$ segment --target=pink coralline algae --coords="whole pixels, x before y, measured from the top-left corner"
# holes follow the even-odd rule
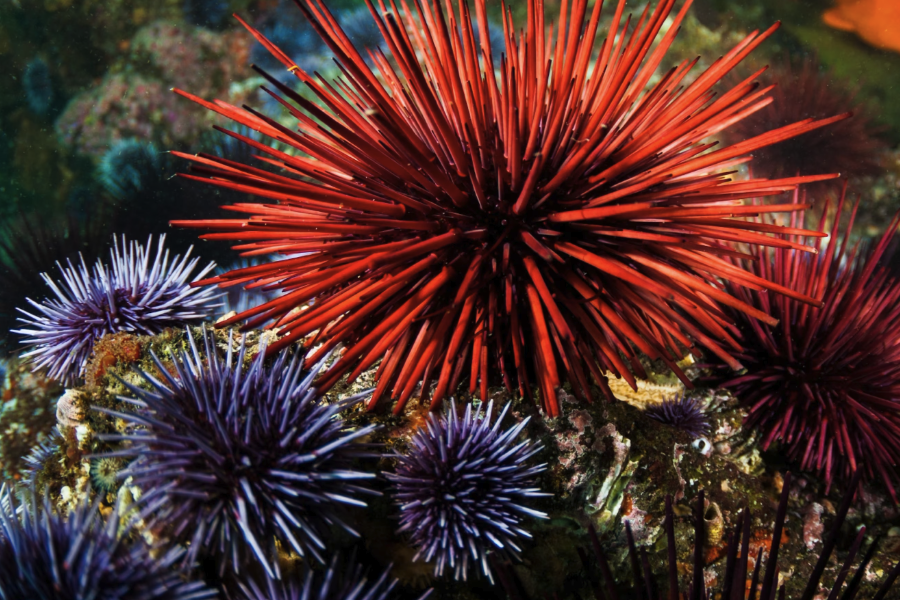
[[[195,30],[166,23],[154,23],[140,30],[132,41],[130,54],[124,62],[116,67],[96,86],[76,96],[56,122],[55,128],[63,143],[81,153],[98,159],[117,140],[130,138],[151,139],[166,147],[182,147],[194,143],[215,121],[215,117],[201,108],[181,100],[169,90],[175,86],[202,90],[206,94],[229,98],[230,102],[241,101],[229,93],[230,84],[246,75],[243,61],[234,61],[234,55],[246,54],[249,43],[247,35],[241,32],[214,33],[203,29]]]

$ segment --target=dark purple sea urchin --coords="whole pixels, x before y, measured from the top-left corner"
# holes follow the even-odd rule
[[[428,416],[428,423],[413,435],[409,452],[397,456],[398,464],[395,472],[385,474],[394,485],[393,496],[400,509],[400,531],[409,533],[411,544],[418,550],[413,560],[435,561],[435,575],[442,576],[446,568],[452,569],[456,579],[466,579],[471,560],[488,578],[492,578],[487,555],[493,551],[503,558],[516,558],[519,552],[515,537],[531,537],[520,525],[521,516],[546,518],[546,514],[524,506],[528,499],[544,495],[535,486],[535,476],[546,468],[546,464],[530,465],[530,459],[543,448],[539,443],[517,440],[528,422],[528,417],[511,429],[501,430],[500,425],[509,408],[508,403],[492,424],[493,406],[491,401],[485,413],[468,405],[462,418],[457,415],[455,403],[451,406],[446,417]]]
[[[176,255],[170,259],[163,234],[160,238],[154,256],[152,235],[145,246],[137,242],[114,238],[110,267],[98,260],[91,271],[82,258],[78,267],[67,261],[68,268],[58,264],[63,280],[54,282],[47,274],[41,274],[55,296],[39,302],[27,299],[36,312],[19,311],[26,316],[18,318],[26,327],[13,331],[24,336],[24,344],[32,348],[23,355],[30,358],[36,368],[46,368],[49,376],[69,384],[82,374],[95,342],[108,333],[123,331],[145,334],[156,334],[165,328],[199,321],[207,317],[214,304],[215,290],[191,287],[191,283],[205,277],[215,266],[212,262],[191,278],[199,259],[190,257],[190,249],[184,256]]]
[[[358,483],[376,476],[353,468],[354,459],[370,456],[367,446],[353,442],[377,429],[373,425],[350,431],[336,415],[361,399],[361,394],[334,404],[322,404],[311,384],[321,365],[306,374],[298,354],[281,353],[270,368],[264,365],[263,352],[259,352],[246,373],[243,367],[248,350],[244,338],[235,352],[230,343],[224,360],[217,351],[214,335],[203,330],[202,354],[190,334],[190,351],[183,351],[179,359],[165,365],[153,354],[153,359],[162,379],[140,372],[153,391],[125,384],[137,398],[129,401],[138,407],[138,412],[101,411],[142,427],[130,433],[102,436],[106,441],[128,441],[129,448],[106,455],[138,458],[120,473],[120,477],[130,476],[143,491],[144,513],[167,525],[166,533],[179,542],[190,542],[188,561],[201,554],[217,559],[220,572],[239,572],[246,560],[255,557],[270,578],[279,578],[276,541],[285,549],[321,560],[328,526],[336,524],[355,536],[356,532],[338,517],[339,506],[366,506],[361,496],[375,493]]]
[[[687,397],[682,393],[671,398],[665,398],[661,403],[647,407],[645,414],[650,418],[665,424],[683,430],[695,438],[705,434],[709,428],[709,423],[699,403],[695,398]]]
[[[0,494],[0,599],[9,600],[198,600],[216,597],[216,593],[200,582],[191,582],[175,567],[184,551],[178,549],[158,554],[140,540],[128,542],[128,532],[119,532],[119,514],[115,509],[104,522],[96,505],[83,501],[67,518],[54,514],[46,497],[41,504],[35,499],[19,508],[10,489],[4,487]]]

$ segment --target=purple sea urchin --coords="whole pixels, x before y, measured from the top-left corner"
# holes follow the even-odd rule
[[[338,568],[339,559],[336,555],[332,559],[326,572],[321,576],[307,567],[302,577],[283,582],[276,582],[270,579],[262,585],[252,580],[246,585],[241,584],[242,600],[387,600],[394,597],[391,593],[398,581],[389,577],[390,566],[374,580],[369,581],[361,567],[357,565],[342,570]],[[431,594],[430,589],[417,600],[423,600]]]
[[[153,335],[168,327],[201,321],[214,307],[214,290],[191,287],[191,283],[203,277],[215,267],[212,262],[191,278],[199,259],[190,257],[190,249],[184,256],[176,255],[170,259],[163,234],[159,240],[154,257],[151,236],[145,246],[137,242],[114,238],[110,267],[97,260],[92,271],[88,269],[82,256],[79,267],[67,260],[68,268],[58,263],[63,281],[54,281],[46,274],[41,274],[55,296],[39,302],[28,300],[35,312],[19,311],[26,316],[18,318],[26,327],[13,331],[24,336],[24,343],[32,348],[23,355],[30,358],[36,368],[46,368],[49,376],[69,384],[82,374],[95,342],[107,334],[122,331]]]
[[[366,506],[361,496],[375,493],[359,483],[376,475],[353,469],[353,460],[370,455],[366,446],[354,442],[377,429],[373,425],[350,431],[337,414],[361,399],[361,394],[338,403],[323,405],[311,383],[320,366],[305,374],[301,357],[283,352],[268,368],[260,351],[245,374],[243,365],[248,349],[243,339],[236,353],[229,344],[224,360],[216,350],[215,336],[204,329],[202,354],[191,337],[189,350],[167,367],[153,354],[153,359],[162,380],[141,372],[152,391],[125,384],[137,398],[130,401],[140,409],[134,413],[97,409],[142,427],[131,433],[102,436],[106,441],[129,441],[130,447],[108,455],[136,458],[119,476],[132,476],[135,484],[144,491],[145,511],[168,526],[168,533],[179,542],[191,542],[187,560],[192,561],[198,553],[213,554],[221,571],[239,571],[243,560],[255,556],[270,578],[279,578],[276,540],[286,549],[321,560],[326,526],[337,524],[352,535],[357,533],[337,516],[339,506]]]
[[[183,553],[180,549],[158,554],[151,554],[152,549],[141,541],[129,542],[127,532],[119,534],[119,513],[114,509],[105,522],[101,518],[97,505],[84,501],[67,518],[54,514],[46,497],[41,504],[32,495],[31,502],[19,508],[11,491],[4,487],[0,494],[0,598],[7,600],[198,600],[216,597],[216,592],[200,582],[189,582],[178,568],[174,568]]]
[[[504,557],[517,557],[520,550],[514,538],[531,536],[519,525],[523,516],[546,518],[546,514],[524,506],[528,499],[544,495],[535,486],[535,476],[546,468],[546,464],[530,465],[530,459],[541,450],[542,446],[529,440],[517,441],[527,424],[529,417],[510,429],[501,430],[500,424],[509,409],[508,403],[492,424],[493,403],[489,402],[485,413],[480,407],[473,412],[471,404],[467,405],[463,418],[458,417],[454,402],[444,418],[429,414],[428,423],[413,435],[409,452],[397,455],[397,471],[385,474],[394,485],[393,496],[400,509],[400,531],[409,533],[411,544],[418,550],[413,560],[435,561],[435,574],[440,577],[447,568],[452,569],[456,579],[466,579],[471,560],[488,578],[492,578],[487,555],[493,551]]]
[[[682,393],[671,398],[665,398],[661,403],[647,407],[645,414],[652,419],[673,427],[683,430],[693,437],[698,437],[706,433],[709,428],[709,423],[699,403],[695,398],[687,397]]]

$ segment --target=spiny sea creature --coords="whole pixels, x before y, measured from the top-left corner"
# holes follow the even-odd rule
[[[887,144],[878,137],[871,110],[855,96],[852,88],[823,69],[815,57],[808,57],[801,60],[785,60],[777,63],[759,79],[765,84],[774,84],[772,103],[737,123],[724,133],[729,140],[738,141],[809,118],[817,119],[840,113],[852,112],[853,116],[830,127],[809,132],[757,150],[749,167],[755,176],[776,177],[827,172],[840,172],[842,176],[850,178],[881,173]],[[814,198],[829,189],[840,192],[840,180],[830,180],[804,187]]]
[[[136,412],[120,412],[101,408],[97,410],[143,427],[131,433],[102,435],[102,440],[129,442],[126,448],[104,455],[136,459],[118,475],[133,478],[156,521],[169,525],[167,530],[174,539],[189,543],[188,562],[201,554],[212,554],[221,572],[240,572],[254,556],[270,578],[279,578],[276,541],[285,549],[321,560],[329,525],[336,524],[352,535],[357,533],[339,517],[341,507],[365,507],[364,496],[378,494],[363,485],[376,474],[355,469],[354,460],[372,455],[366,444],[357,443],[378,428],[372,425],[352,430],[337,415],[361,400],[362,394],[331,404],[323,404],[311,383],[321,365],[306,373],[299,354],[281,353],[271,366],[265,366],[263,351],[255,357],[246,373],[243,365],[249,349],[244,338],[235,352],[230,342],[224,358],[217,349],[215,337],[203,328],[200,351],[189,331],[190,348],[168,367],[153,354],[158,376],[138,371],[153,391],[124,383],[135,396]]]
[[[90,467],[90,473],[91,481],[95,489],[102,493],[114,491],[118,488],[118,474],[124,465],[121,459],[113,457],[98,457],[91,460]]]
[[[134,139],[116,141],[103,156],[97,170],[98,181],[113,198],[122,202],[133,201],[143,190],[157,188],[162,185],[166,177],[164,170],[164,161],[154,143],[150,141]]]
[[[666,497],[664,529],[667,541],[667,574],[656,574],[651,571],[646,548],[637,548],[626,521],[632,577],[630,583],[613,574],[593,525],[589,526],[589,536],[597,567],[590,564],[587,551],[579,550],[597,600],[616,600],[621,597],[620,592],[627,590],[625,597],[671,600],[713,598],[742,600],[746,597],[783,600],[787,597],[785,584],[779,585],[779,573],[789,570],[790,565],[780,565],[778,559],[789,501],[791,476],[789,472],[785,477],[771,536],[766,544],[754,550],[750,545],[752,522],[750,510],[745,508],[737,517],[735,526],[729,531],[724,572],[715,578],[717,587],[707,589],[704,573],[707,555],[703,544],[696,541],[706,539],[704,512],[704,492],[699,493],[693,516],[695,530],[693,559],[689,565],[691,573],[688,586],[679,585],[679,573],[682,567],[677,558],[674,523],[675,518],[671,496]],[[858,474],[853,479],[839,507],[812,572],[806,580],[800,582],[802,593],[791,597],[806,600],[824,597],[822,589],[830,600],[840,597],[847,600],[857,597],[864,576],[876,549],[877,540],[869,547],[848,583],[847,577],[865,538],[866,528],[860,527],[836,577],[829,587],[821,581],[838,542],[841,529],[859,483]],[[524,600],[526,596],[512,570],[497,561],[496,570],[510,600]],[[883,600],[900,575],[899,561],[881,582],[871,600]],[[668,595],[661,595],[655,582],[667,580]],[[790,580],[793,585],[797,580],[796,573]]]
[[[36,486],[38,474],[44,469],[46,462],[56,456],[58,450],[64,439],[58,427],[54,426],[50,434],[29,452],[23,459],[24,465],[22,483],[25,488],[31,488]]]
[[[650,418],[665,424],[683,430],[695,438],[704,434],[709,430],[709,422],[697,398],[687,397],[682,393],[670,398],[664,398],[660,403],[648,406],[645,414]]]
[[[339,566],[339,557],[334,555],[324,575],[314,572],[307,566],[302,576],[292,578],[287,581],[277,582],[270,579],[261,584],[253,579],[246,584],[240,584],[242,595],[241,600],[387,600],[394,597],[392,593],[398,581],[389,577],[390,566],[375,579],[370,581],[365,575],[364,569],[360,565]],[[430,595],[432,590],[428,590],[417,599],[424,600]]]
[[[274,318],[283,336],[269,348],[272,354],[314,333],[315,361],[342,343],[343,354],[316,383],[322,391],[381,362],[370,408],[384,395],[396,398],[398,413],[416,390],[436,408],[467,374],[470,390],[486,400],[489,381],[500,381],[531,399],[537,387],[546,413],[559,414],[557,392],[566,381],[581,400],[591,397],[589,377],[610,397],[605,371],[634,383],[634,376],[646,377],[638,354],[664,361],[689,387],[691,383],[676,364],[695,343],[739,369],[737,329],[721,315],[722,306],[732,306],[770,324],[773,318],[721,291],[714,282],[718,278],[815,302],[730,263],[732,241],[804,249],[781,236],[797,231],[742,219],[746,216],[799,209],[793,204],[741,206],[741,198],[777,195],[800,184],[834,176],[732,181],[733,169],[759,148],[843,119],[846,115],[796,123],[725,148],[704,140],[771,102],[750,77],[721,95],[712,91],[722,78],[776,29],[752,34],[692,81],[686,78],[694,62],[685,61],[648,86],[691,3],[670,17],[675,0],[647,7],[634,27],[621,23],[626,1],[620,0],[604,41],[596,48],[601,2],[589,13],[586,0],[563,5],[557,34],[546,24],[541,0],[527,1],[527,28],[518,37],[509,18],[504,24],[505,60],[494,63],[484,0],[475,0],[479,47],[468,1],[459,2],[459,15],[437,3],[415,4],[415,13],[372,11],[391,59],[379,53],[370,68],[321,1],[301,0],[297,5],[334,54],[345,73],[334,86],[314,78],[259,31],[246,27],[318,100],[312,102],[260,69],[297,123],[298,133],[255,111],[176,92],[292,148],[291,154],[251,140],[243,140],[287,170],[279,175],[224,160],[178,154],[195,162],[192,178],[253,194],[271,203],[238,203],[229,209],[250,215],[244,219],[173,221],[174,225],[216,231],[203,238],[238,241],[243,254],[305,254],[217,276],[203,283],[262,281],[280,285],[284,295],[233,318],[251,328]],[[311,300],[316,304],[307,311],[293,310]]]
[[[88,269],[82,255],[77,267],[68,259],[66,268],[57,262],[63,281],[54,281],[44,272],[42,277],[55,296],[39,302],[27,299],[34,312],[18,309],[25,316],[18,319],[24,325],[13,332],[24,336],[23,343],[32,348],[23,355],[32,361],[36,369],[46,368],[49,376],[65,383],[73,383],[82,374],[95,342],[108,333],[123,331],[145,334],[155,334],[167,327],[201,321],[215,309],[215,290],[192,287],[191,283],[203,277],[216,266],[212,262],[192,278],[199,259],[190,257],[190,248],[184,256],[170,256],[161,235],[154,255],[152,235],[146,245],[114,237],[110,267],[98,259],[92,271]]]
[[[741,267],[824,302],[824,307],[816,311],[789,298],[773,299],[765,293],[727,284],[730,294],[780,320],[778,326],[767,326],[734,311],[733,315],[744,331],[742,361],[747,371],[739,376],[723,371],[718,383],[733,390],[740,402],[749,409],[744,426],[760,431],[763,448],[781,441],[783,452],[803,470],[820,473],[829,487],[834,479],[847,481],[858,468],[864,469],[867,477],[880,479],[896,501],[897,464],[900,453],[900,383],[896,375],[900,368],[900,281],[878,264],[900,223],[900,214],[889,223],[885,234],[867,251],[858,251],[858,244],[851,247],[849,237],[858,204],[854,206],[848,226],[841,232],[839,226],[844,204],[843,193],[834,216],[830,242],[815,255],[756,249],[752,251],[753,260],[743,260]],[[794,222],[803,222],[801,212]],[[824,216],[818,226],[824,231]]]
[[[68,215],[55,214],[48,217],[37,213],[27,213],[8,219],[0,225],[0,346],[15,347],[15,336],[8,334],[16,325],[17,307],[25,303],[29,297],[38,297],[47,291],[40,274],[50,271],[59,261],[74,258],[80,253],[90,256],[97,255],[108,246],[110,235],[99,221],[96,212],[87,223]]]
[[[201,582],[190,582],[183,571],[176,568],[183,552],[180,548],[158,553],[144,543],[140,536],[129,536],[130,527],[120,533],[119,512],[115,508],[104,521],[101,517],[98,504],[83,500],[68,517],[54,513],[46,496],[41,503],[33,495],[22,507],[18,506],[14,495],[5,485],[0,492],[0,597],[9,600],[199,600],[218,597],[216,592]]]
[[[409,533],[411,544],[418,550],[413,560],[434,561],[436,577],[452,570],[456,579],[466,579],[470,569],[481,570],[488,578],[492,577],[487,556],[492,553],[515,559],[520,551],[516,538],[531,538],[530,534],[520,526],[522,517],[547,518],[547,514],[527,507],[529,499],[547,495],[535,487],[536,475],[546,469],[546,464],[532,465],[531,460],[543,447],[538,443],[518,439],[531,418],[525,419],[509,429],[501,429],[501,424],[509,409],[508,403],[493,421],[493,403],[489,401],[486,411],[468,404],[462,417],[458,415],[455,403],[451,404],[446,416],[438,417],[431,413],[426,426],[417,430],[406,453],[398,454],[395,472],[384,474],[393,484],[392,496],[400,511],[400,532]]]

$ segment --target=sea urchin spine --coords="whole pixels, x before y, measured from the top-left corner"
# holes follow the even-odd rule
[[[146,246],[114,237],[110,267],[98,260],[91,272],[82,257],[78,267],[67,261],[68,267],[59,266],[63,281],[54,281],[46,274],[41,275],[56,297],[38,302],[28,299],[35,312],[19,311],[25,316],[18,319],[26,326],[13,332],[25,336],[23,342],[32,349],[23,355],[29,358],[36,368],[46,368],[49,376],[68,384],[74,382],[82,373],[95,343],[106,334],[122,331],[151,335],[161,332],[164,328],[198,322],[206,318],[215,306],[213,290],[192,287],[191,283],[203,277],[215,267],[212,262],[192,278],[199,259],[190,257],[190,249],[184,256],[176,255],[170,259],[164,235],[160,237],[154,256],[151,236]]]
[[[135,413],[96,409],[142,427],[131,433],[103,435],[101,440],[130,442],[130,447],[104,455],[137,458],[118,475],[131,478],[143,492],[144,511],[168,526],[167,532],[179,541],[190,542],[188,560],[209,552],[218,562],[220,571],[240,571],[244,559],[255,557],[271,579],[279,576],[276,542],[302,556],[311,555],[321,561],[328,525],[337,524],[353,535],[357,533],[339,518],[339,507],[365,507],[364,496],[378,494],[361,485],[376,475],[354,469],[354,460],[372,455],[367,445],[356,442],[378,428],[375,424],[350,431],[337,414],[360,400],[361,394],[333,404],[322,403],[311,383],[318,369],[306,373],[298,354],[283,353],[267,368],[261,351],[245,373],[246,339],[242,340],[235,353],[230,340],[224,360],[218,353],[214,336],[204,329],[201,353],[189,331],[190,349],[168,366],[152,355],[160,379],[141,372],[150,390],[124,384],[137,398],[131,401],[138,409]]]
[[[120,513],[114,509],[105,520],[101,518],[98,503],[92,504],[85,498],[68,517],[54,514],[47,498],[40,502],[31,494],[30,501],[19,508],[11,491],[4,486],[0,493],[0,598],[12,600],[100,599],[107,600],[200,600],[216,598],[218,594],[201,582],[190,582],[176,566],[184,551],[180,548],[161,553],[144,544],[139,535],[136,541],[129,541],[129,531],[120,532]]]
[[[850,245],[849,234],[856,212],[856,206],[842,237],[839,227],[844,201],[843,193],[834,218],[830,241],[819,255],[759,250],[742,267],[823,301],[824,307],[816,311],[789,298],[772,299],[765,293],[731,286],[730,292],[741,300],[781,320],[778,326],[768,326],[735,314],[745,332],[742,362],[748,370],[739,376],[723,375],[721,385],[731,388],[748,410],[745,425],[761,431],[763,448],[779,440],[789,458],[797,462],[802,469],[822,474],[829,486],[835,477],[846,480],[859,468],[864,468],[868,477],[881,479],[896,501],[897,467],[900,454],[900,281],[879,263],[900,223],[900,214],[887,225],[886,233],[865,253]],[[818,228],[824,231],[824,216]]]
[[[480,568],[490,579],[489,554],[496,553],[503,557],[517,557],[520,550],[515,539],[532,537],[520,525],[522,516],[546,518],[546,514],[525,506],[528,499],[547,495],[534,488],[536,475],[546,468],[546,464],[530,465],[530,459],[541,450],[541,444],[517,440],[530,418],[506,430],[499,428],[509,409],[508,403],[493,422],[493,403],[489,402],[485,412],[468,404],[462,417],[457,415],[455,403],[451,404],[446,417],[438,417],[430,412],[428,423],[414,434],[409,452],[397,456],[398,463],[395,472],[385,474],[394,486],[393,496],[400,509],[400,531],[408,533],[417,552],[413,560],[435,561],[435,575],[440,576],[452,569],[456,579],[465,579],[471,567]]]
[[[368,3],[390,59],[380,50],[369,52],[370,67],[320,0],[296,2],[333,53],[344,75],[332,85],[310,75],[254,28],[246,27],[318,100],[314,102],[262,71],[277,98],[297,121],[297,132],[257,112],[175,91],[292,149],[290,153],[233,133],[284,171],[280,174],[210,156],[182,156],[195,162],[193,178],[260,197],[270,204],[242,203],[227,208],[251,216],[239,219],[174,221],[173,225],[213,230],[203,238],[238,241],[244,254],[282,253],[289,258],[220,275],[204,282],[225,286],[260,282],[284,294],[223,324],[245,321],[248,329],[274,319],[283,336],[269,348],[272,353],[312,334],[311,345],[321,345],[313,360],[343,343],[343,353],[316,384],[325,390],[347,374],[351,380],[381,360],[370,408],[384,395],[395,398],[398,412],[417,389],[436,407],[468,375],[469,389],[486,399],[489,382],[498,381],[530,398],[536,386],[547,414],[558,415],[557,392],[566,380],[580,399],[591,397],[589,378],[611,397],[604,373],[624,378],[635,388],[635,375],[645,377],[638,355],[662,360],[690,387],[676,361],[696,343],[739,369],[737,330],[721,313],[727,305],[772,325],[775,319],[718,288],[717,278],[813,303],[811,299],[730,263],[733,241],[802,249],[781,236],[798,231],[744,220],[750,215],[797,210],[795,205],[743,206],[740,199],[779,195],[801,183],[834,178],[830,175],[733,181],[729,175],[757,149],[843,119],[848,115],[801,121],[718,150],[707,139],[771,102],[750,77],[721,95],[714,90],[724,76],[776,29],[752,33],[691,82],[686,77],[696,61],[684,61],[648,87],[690,6],[690,0],[669,21],[675,0],[648,6],[632,28],[630,17],[622,24],[625,0],[620,0],[603,43],[595,49],[602,2],[563,2],[557,30],[545,22],[542,0],[527,1],[527,28],[518,34],[504,9],[505,58],[494,64],[485,0],[475,0],[474,18],[468,1],[415,3],[415,11]],[[310,310],[293,309],[314,300]]]

